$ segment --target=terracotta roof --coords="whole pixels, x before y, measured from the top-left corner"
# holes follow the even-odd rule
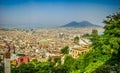
[[[79,47],[81,48],[75,48],[72,50],[79,50],[80,51],[87,50],[89,49],[85,48]]]
[[[61,56],[52,56],[52,58],[61,58]]]

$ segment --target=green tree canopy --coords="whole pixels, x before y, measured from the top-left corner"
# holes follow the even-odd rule
[[[107,35],[118,37],[120,37],[120,12],[116,12],[118,13],[115,13],[112,15],[107,16],[106,19],[107,20],[104,20],[105,25],[106,24],[104,28],[105,29],[104,34]]]
[[[77,35],[74,39],[74,43],[78,44],[79,40],[79,37]]]
[[[114,51],[120,52],[120,12],[116,12],[118,13],[115,13],[112,15],[107,16],[106,19],[107,20],[104,20],[105,25],[106,24],[104,28],[105,29],[104,34],[105,35],[111,36],[110,37],[110,39],[108,41],[110,45],[111,49],[114,49]]]
[[[69,52],[69,48],[70,47],[66,46],[62,49],[61,48],[61,53],[64,54],[68,54]]]
[[[95,37],[96,36],[98,36],[98,30],[96,29],[92,29],[92,34],[91,35]]]

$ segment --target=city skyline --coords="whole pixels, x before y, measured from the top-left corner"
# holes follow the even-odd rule
[[[80,22],[85,20],[97,25],[103,25],[102,21],[104,20],[106,16],[116,12],[119,11],[120,5],[119,6],[120,2],[119,0],[0,0],[0,26],[14,24],[14,25],[23,24],[21,25],[28,24],[36,24],[48,26],[58,26],[66,24],[70,22],[75,21]]]

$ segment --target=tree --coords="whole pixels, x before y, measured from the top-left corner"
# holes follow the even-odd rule
[[[70,69],[68,70],[71,71],[72,71],[74,66],[75,59],[74,58],[70,56],[66,56],[65,58],[64,65],[65,66]]]
[[[105,25],[104,30],[105,28],[104,34],[98,38],[97,39],[96,41],[97,43],[96,42],[97,46],[95,47],[101,49],[101,52],[106,53],[104,54],[109,55],[112,57],[104,64],[105,65],[101,67],[95,71],[95,73],[98,72],[102,72],[100,71],[104,72],[108,71],[108,73],[111,69],[115,68],[113,69],[118,73],[119,73],[119,69],[120,69],[119,67],[120,63],[119,65],[120,59],[120,55],[119,57],[120,53],[120,37],[119,39],[120,35],[120,12],[116,12],[118,13],[115,13],[106,17],[106,20],[104,20]],[[110,54],[111,52],[111,56]]]
[[[61,48],[61,53],[64,54],[68,54],[69,52],[69,48],[70,47],[66,46],[62,49]]]
[[[74,43],[78,44],[79,40],[79,37],[77,35],[74,39]]]
[[[64,65],[59,65],[61,66],[56,67],[54,72],[51,73],[70,73],[70,71],[68,67]]]
[[[120,12],[116,12],[118,13],[114,13],[113,15],[110,15],[106,17],[108,19],[104,20],[104,23],[106,24],[104,28],[105,29],[104,34],[107,35],[118,37],[120,36]]]
[[[98,36],[98,31],[96,29],[92,29],[92,34],[91,34],[93,37]]]
[[[116,12],[118,13],[115,13],[112,15],[107,16],[106,19],[107,20],[104,20],[105,25],[106,24],[104,28],[105,29],[104,34],[105,35],[111,36],[112,37],[108,40],[112,50],[113,48],[115,52],[116,51],[120,53],[120,37],[119,39],[120,35],[120,12]]]
[[[59,58],[54,58],[54,62],[57,63],[61,64],[61,59]]]
[[[28,64],[23,63],[18,67],[15,69],[19,72],[17,73],[35,73],[35,67],[32,63],[28,63]]]
[[[84,37],[89,38],[91,35],[88,33],[84,34],[81,36]]]

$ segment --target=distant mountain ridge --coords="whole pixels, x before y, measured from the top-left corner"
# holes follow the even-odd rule
[[[0,27],[11,28],[58,28],[71,27],[79,27],[77,28],[82,27],[80,28],[85,27],[101,27],[103,26],[96,25],[91,23],[87,21],[78,22],[74,21],[73,21],[69,23],[61,26],[57,25],[53,25],[43,24],[0,24]]]
[[[78,22],[74,21],[71,22],[60,27],[101,27],[101,26],[93,24],[87,21]]]

